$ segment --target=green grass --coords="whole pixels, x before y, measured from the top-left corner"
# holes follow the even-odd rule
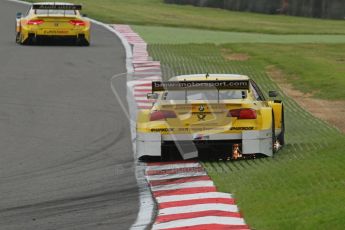
[[[345,184],[343,166],[344,162],[343,151],[343,147],[339,143],[343,142],[344,138],[338,138],[330,142],[328,146],[310,151],[302,148],[298,153],[289,146],[284,151],[274,158],[232,163],[227,162],[205,163],[207,170],[216,184],[222,191],[233,193],[237,199],[238,203],[242,210],[249,225],[255,229],[343,229],[345,225],[345,210],[341,201],[345,199],[345,195],[344,188]]]
[[[345,94],[343,90],[345,86],[345,36],[341,35],[280,35],[247,33],[216,31],[193,29],[164,27],[148,26],[133,26],[133,29],[137,32],[150,44],[219,44],[224,49],[235,52],[249,54],[252,60],[250,64],[255,66],[260,65],[269,66],[273,65],[283,71],[287,81],[293,85],[295,89],[299,90],[305,93],[309,93],[318,98],[334,100],[345,100]],[[192,50],[190,52],[198,53],[200,52]]]
[[[345,35],[336,35],[296,34],[290,35],[268,34],[256,33],[240,32],[218,31],[201,29],[168,27],[156,26],[144,26],[136,25],[131,27],[143,37],[145,41],[151,44],[177,44],[196,43],[200,44],[205,43],[212,43],[216,44],[227,43],[276,43],[280,44],[311,43],[345,43]]]
[[[162,0],[70,0],[70,2],[80,3],[84,4],[85,8],[83,12],[88,14],[91,17],[109,23],[118,23],[138,25],[157,25],[177,27],[200,28],[205,29],[229,31],[281,34],[345,34],[345,20],[324,20],[298,17],[275,15],[270,15],[229,11],[220,9],[164,4]],[[29,1],[33,3],[39,1]]]
[[[240,208],[243,213],[248,224],[254,229],[344,229],[345,223],[345,210],[342,205],[345,198],[345,175],[344,166],[345,162],[344,149],[342,145],[345,140],[345,136],[322,121],[314,117],[302,108],[293,100],[280,91],[285,106],[286,120],[286,137],[287,145],[275,157],[235,162],[204,162],[206,169],[220,191],[234,194]],[[157,44],[149,46],[149,50],[154,59],[161,61],[166,78],[179,74],[204,73],[235,73],[246,74],[252,77],[261,87],[266,92],[271,89],[279,89],[275,83],[265,74],[266,62],[261,56],[244,61],[229,61],[223,58],[224,48],[238,49],[244,45],[238,44],[230,44],[219,46],[212,44]],[[336,50],[337,46],[328,48]]]
[[[291,45],[285,44],[233,44],[223,45],[222,48],[230,51],[249,54],[252,60],[250,65],[259,67],[263,65],[266,66],[273,65],[281,69],[285,73],[287,81],[292,84],[294,88],[305,93],[309,93],[318,98],[334,100],[345,100],[345,95],[344,91],[345,87],[345,43],[343,44],[295,44]]]

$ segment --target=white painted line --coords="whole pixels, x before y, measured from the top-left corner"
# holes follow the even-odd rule
[[[153,67],[135,67],[135,71],[145,72],[149,72],[153,71],[151,72],[155,71],[160,70],[160,68],[156,66],[151,66]]]
[[[136,96],[135,99],[136,100],[148,100],[147,97],[140,97]]]
[[[148,52],[146,50],[142,50],[137,48],[134,48],[133,51],[133,53],[138,54],[143,54],[148,55]]]
[[[177,201],[192,200],[196,199],[219,198],[232,198],[232,196],[230,194],[218,192],[208,192],[204,193],[200,193],[192,194],[180,195],[164,196],[156,197],[158,203],[173,202]]]
[[[200,167],[202,166],[198,163],[180,163],[178,164],[173,164],[159,165],[151,166],[147,166],[147,171],[156,170],[166,170],[171,169],[186,168],[193,167],[191,168]]]
[[[133,82],[134,83],[133,86],[136,85],[141,84],[145,84],[150,83],[147,81],[157,80],[161,78],[156,77],[158,78],[147,79],[141,78],[140,80],[130,81],[127,82]]]
[[[156,72],[154,73],[136,73],[135,72],[134,77],[138,77],[141,79],[137,81],[140,82],[140,80],[144,81],[149,80],[154,81],[152,80],[161,79],[161,74]]]
[[[138,102],[137,105],[140,106],[151,106],[152,108],[152,103],[150,103]]]
[[[146,89],[151,90],[152,88],[152,86],[137,86],[137,85],[133,87],[136,89]]]
[[[209,211],[209,210],[220,211],[237,212],[239,211],[237,206],[235,205],[226,204],[214,203],[208,203],[206,204],[199,204],[184,206],[173,207],[161,209],[159,211],[159,215],[165,215],[178,214],[194,212]]]
[[[139,48],[144,49],[146,50],[147,48],[147,43],[141,45],[138,45],[137,48],[141,49]]]
[[[146,175],[146,177],[149,181],[156,180],[172,179],[181,178],[190,177],[201,176],[205,176],[208,174],[205,172],[188,172],[188,173],[170,174],[152,175],[150,176]]]
[[[208,216],[204,217],[201,217],[186,219],[172,221],[164,223],[154,224],[152,230],[165,229],[172,229],[180,227],[186,227],[188,230],[187,226],[191,226],[207,224],[211,224],[232,225],[245,225],[245,223],[243,219],[242,218],[230,217],[209,216]]]
[[[152,185],[151,190],[155,192],[155,191],[172,190],[187,188],[204,187],[214,187],[214,185],[213,181],[209,180],[204,180],[202,181],[196,181],[183,183],[179,183],[166,185],[153,186]]]
[[[145,66],[145,69],[141,68],[136,68],[136,71],[139,72],[143,72],[147,73],[154,72],[159,72],[162,70],[158,67],[148,67],[146,68]]]

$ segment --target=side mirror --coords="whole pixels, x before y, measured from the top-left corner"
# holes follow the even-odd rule
[[[278,96],[278,92],[276,91],[269,91],[269,97],[273,97],[273,98]]]
[[[22,18],[22,13],[20,12],[19,11],[16,15],[17,20],[18,19]]]
[[[88,17],[88,15],[86,14],[82,14],[82,17]]]
[[[158,99],[158,95],[159,97],[158,93],[148,93],[147,95],[147,99]]]

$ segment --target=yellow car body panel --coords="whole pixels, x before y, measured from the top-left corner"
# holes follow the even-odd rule
[[[26,44],[34,41],[38,38],[59,38],[63,39],[65,38],[74,39],[82,45],[90,45],[90,29],[91,25],[90,21],[85,18],[81,15],[79,10],[82,7],[67,3],[34,3],[24,17],[17,17],[16,30],[16,41],[21,44]],[[49,8],[37,9],[40,6],[45,6]]]
[[[269,101],[268,103],[270,107],[272,107],[274,115],[275,120],[275,124],[276,128],[282,128],[282,122],[281,122],[283,119],[283,104],[279,101]]]
[[[210,75],[184,75],[173,78],[170,82],[178,84],[190,83],[203,84],[207,82],[224,84],[239,81],[246,81],[250,82],[250,88],[241,90],[229,89],[217,89],[218,95],[217,100],[194,100],[179,98],[179,100],[169,99],[169,95],[177,94],[181,97],[193,91],[176,88],[172,90],[159,89],[154,96],[159,97],[151,109],[145,110],[139,110],[137,118],[137,148],[139,156],[150,155],[150,151],[155,152],[154,156],[161,154],[166,144],[192,142],[196,145],[203,144],[200,148],[206,147],[207,143],[211,143],[213,148],[223,145],[231,153],[231,147],[226,146],[227,142],[234,144],[237,141],[240,146],[243,146],[243,155],[261,153],[265,155],[271,156],[274,150],[275,141],[283,134],[283,116],[282,103],[279,101],[272,101],[264,99],[263,95],[256,84],[246,76],[241,75],[219,74],[212,74]],[[223,91],[225,95],[231,95],[235,93],[242,95],[243,98],[219,98]],[[198,95],[205,93],[207,89],[199,91]],[[153,148],[160,148],[161,150],[154,151]],[[237,112],[245,115],[236,115]],[[168,81],[163,84],[169,84]],[[153,86],[153,94],[155,90]]]

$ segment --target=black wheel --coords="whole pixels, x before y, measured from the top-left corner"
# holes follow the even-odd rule
[[[32,45],[37,43],[37,40],[35,36],[33,35],[29,35],[27,39],[20,44],[27,45]],[[22,41],[22,38],[21,39]]]
[[[21,42],[21,34],[22,33],[18,32],[17,31],[16,36],[15,42],[18,44],[22,43]]]
[[[272,113],[272,153],[275,154],[278,150],[277,146],[276,145],[277,139],[275,133],[275,119],[273,111]]]
[[[167,161],[173,161],[175,160],[174,155],[168,148],[162,148],[161,155],[161,160],[166,162]]]
[[[173,161],[182,160],[182,157],[177,148],[173,148],[169,146],[161,146],[161,160],[164,161]]]
[[[81,37],[82,38],[76,38],[76,45],[79,46],[89,46],[90,44],[85,38]]]

